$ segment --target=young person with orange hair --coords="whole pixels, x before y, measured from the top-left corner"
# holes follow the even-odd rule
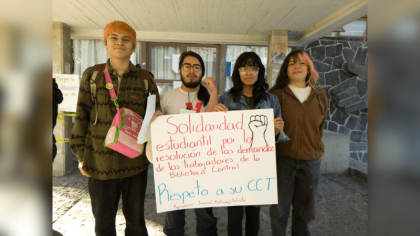
[[[92,66],[86,69],[81,79],[74,126],[69,140],[71,150],[79,158],[79,169],[83,175],[89,177],[88,186],[91,202],[93,215],[95,219],[95,236],[116,236],[115,222],[120,196],[122,196],[122,208],[126,223],[125,235],[148,235],[144,217],[144,204],[147,181],[147,173],[149,162],[144,153],[134,158],[130,158],[104,146],[106,135],[117,112],[107,87],[113,87],[117,96],[119,106],[130,109],[143,117],[145,116],[147,97],[145,90],[156,96],[155,110],[160,110],[160,101],[157,86],[148,73],[139,73],[138,68],[130,62],[130,57],[136,47],[136,32],[126,22],[114,21],[107,24],[104,30],[103,42],[111,58],[106,63],[112,82],[112,86],[106,85],[105,76],[101,77],[96,85],[96,98],[90,84],[94,83],[96,74]],[[143,86],[143,78],[148,80],[148,89]]]
[[[284,124],[284,131],[289,137],[291,141],[277,143],[276,150],[277,160],[278,204],[270,205],[270,211],[272,235],[286,235],[287,224],[291,205],[293,206],[292,217],[292,235],[299,235],[306,236],[311,235],[311,222],[315,217],[315,202],[320,171],[321,158],[324,153],[324,146],[321,140],[328,107],[327,98],[324,90],[315,84],[318,78],[314,64],[307,53],[301,50],[294,50],[285,58],[274,86],[269,92],[277,96],[281,105]]]

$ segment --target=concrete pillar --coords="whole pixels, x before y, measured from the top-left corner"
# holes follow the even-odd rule
[[[53,74],[70,74],[73,62],[72,57],[72,49],[70,33],[70,27],[60,22],[53,22],[53,46],[52,50],[53,56],[52,58],[53,62]],[[53,176],[63,176],[69,173],[73,170],[73,161],[75,157],[72,153],[69,146],[69,142],[56,142],[58,151],[57,155],[53,164]],[[69,138],[71,132],[70,128],[65,125],[62,121],[58,120],[53,132],[57,140],[58,139],[62,139]],[[70,124],[72,124],[72,116],[61,116],[64,120]]]
[[[72,48],[70,27],[60,22],[53,22],[53,51],[52,49],[53,55],[53,73],[64,74],[70,74],[73,62],[72,55]]]
[[[226,65],[226,53],[227,53],[225,44],[221,44],[220,47],[219,59],[220,63],[219,74],[218,82],[216,86],[217,86],[217,90],[219,95],[223,94],[225,89],[226,80],[227,76],[226,77],[227,72]]]
[[[288,30],[272,30],[267,34],[269,35],[268,40],[268,44],[267,67],[267,82],[270,88],[274,85],[282,64],[284,59],[287,55],[288,39]]]

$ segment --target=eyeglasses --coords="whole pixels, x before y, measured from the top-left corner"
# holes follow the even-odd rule
[[[197,72],[201,71],[202,67],[202,66],[195,64],[196,65],[184,64],[180,66],[182,67],[184,71],[190,71],[192,66],[193,70],[193,71]]]
[[[242,74],[246,74],[246,73],[248,70],[248,68],[251,69],[251,74],[255,75],[259,73],[257,72],[261,69],[255,66],[252,67],[243,67],[239,68],[239,73]]]
[[[240,68],[239,69],[239,73],[242,74],[246,74],[248,70],[248,68],[250,68],[251,72],[251,74],[256,75],[258,74],[259,70],[259,68],[258,67],[242,67]]]

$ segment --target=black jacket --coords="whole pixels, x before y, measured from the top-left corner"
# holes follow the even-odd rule
[[[53,130],[56,124],[58,113],[58,104],[60,104],[63,100],[63,95],[61,91],[58,87],[58,85],[55,80],[55,78],[53,78]]]

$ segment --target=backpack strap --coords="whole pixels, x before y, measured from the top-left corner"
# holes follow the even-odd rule
[[[140,77],[143,82],[143,86],[146,100],[144,107],[145,105],[145,110],[147,110],[147,104],[149,93],[149,86],[151,85],[152,81],[151,82],[152,77],[147,70],[143,70],[138,64],[137,69],[138,67],[138,73]]]
[[[104,63],[102,64],[98,64],[93,67],[93,70],[92,75],[90,80],[91,92],[92,101],[95,101],[96,97],[96,87],[100,80],[103,75],[106,64]]]
[[[143,82],[143,86],[145,91],[146,97],[147,97],[149,90],[148,85],[149,87],[149,82],[150,76],[151,78],[150,72],[146,71],[148,70],[143,70],[140,65],[141,64],[137,64],[136,66],[138,70],[138,74],[139,74]],[[148,74],[146,77],[146,73]]]
[[[148,96],[149,90],[149,85],[151,84],[150,81],[151,77],[148,71],[142,69],[138,67],[137,66],[138,70],[138,74],[139,74],[141,79],[143,82],[143,87],[145,91],[146,97]]]
[[[94,102],[96,105],[96,114],[95,121],[92,125],[96,125],[98,118],[98,107],[96,101],[96,87],[100,80],[104,72],[104,70],[106,66],[105,62],[104,64],[98,64],[93,67],[93,70],[92,75],[90,81],[91,94],[92,102]]]

